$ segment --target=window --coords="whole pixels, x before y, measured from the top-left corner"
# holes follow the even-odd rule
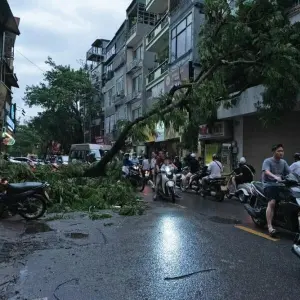
[[[106,56],[106,60],[107,60],[113,55],[116,53],[116,45],[114,45],[111,49],[107,51]]]
[[[114,88],[115,87],[111,88],[112,89],[108,90],[107,94],[108,102],[108,106],[111,106],[113,102]]]
[[[111,62],[108,66],[107,64],[107,72],[110,71],[114,70],[112,68],[112,64]]]
[[[124,78],[122,75],[118,80],[117,78],[116,85],[116,90],[117,94],[119,94],[123,92],[124,90]]]
[[[141,60],[143,58],[142,45],[138,47],[133,53],[133,60]]]
[[[137,77],[133,78],[133,92],[141,92],[142,90],[142,74],[138,75]]]
[[[133,120],[137,119],[137,118],[142,116],[142,108],[140,107],[138,108],[133,110],[132,112],[132,116]]]
[[[173,61],[179,58],[190,50],[192,49],[192,14],[190,14],[174,28],[171,33],[171,49],[172,53],[171,57],[171,61]]]

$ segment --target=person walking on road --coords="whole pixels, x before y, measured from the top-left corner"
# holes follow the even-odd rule
[[[264,160],[262,167],[262,179],[264,186],[264,194],[267,200],[268,200],[268,204],[266,212],[266,216],[269,234],[274,237],[277,233],[272,224],[275,208],[276,202],[278,202],[282,199],[280,197],[282,186],[278,182],[282,181],[282,177],[287,175],[290,173],[290,169],[287,163],[283,158],[284,154],[284,149],[283,144],[277,144],[272,147],[273,156]]]

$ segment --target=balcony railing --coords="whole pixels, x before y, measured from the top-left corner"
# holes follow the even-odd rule
[[[130,28],[128,32],[128,36],[127,39],[128,39],[136,33],[137,29],[137,24],[134,25]]]
[[[88,51],[87,54],[90,55],[94,54],[99,55],[103,55],[103,53],[102,48],[95,47],[91,47]]]
[[[161,76],[162,75],[168,70],[168,59],[166,59],[166,60],[151,72],[148,74],[146,82],[147,85],[151,83]]]
[[[142,60],[140,59],[135,59],[131,61],[127,66],[127,72],[129,72],[134,69],[138,69],[138,68],[142,67]]]
[[[152,42],[157,35],[169,24],[169,20],[168,15],[167,13],[157,24],[154,29],[150,32],[146,38],[146,45],[147,45]]]

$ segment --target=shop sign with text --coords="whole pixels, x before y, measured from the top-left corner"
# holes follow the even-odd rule
[[[230,138],[232,137],[232,133],[230,125],[230,123],[222,121],[223,122],[215,122],[213,125],[209,126],[206,124],[200,125],[199,130],[199,140],[204,140],[226,138]]]

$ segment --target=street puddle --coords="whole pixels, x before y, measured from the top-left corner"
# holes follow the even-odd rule
[[[212,216],[214,217],[209,217],[209,220],[216,223],[225,224],[233,224],[235,225],[243,223],[240,220],[232,218],[224,218],[217,216]]]
[[[66,233],[65,236],[69,238],[76,239],[83,239],[88,237],[90,235],[88,234],[77,232],[72,232],[70,233]]]
[[[46,232],[53,231],[46,223],[37,222],[33,222],[31,223],[27,223],[26,226],[24,233],[25,234],[34,234]]]

